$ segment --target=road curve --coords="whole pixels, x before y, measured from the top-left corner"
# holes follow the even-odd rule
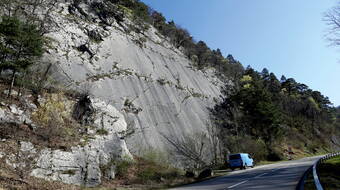
[[[227,190],[231,189],[244,190],[252,189],[257,190],[294,190],[299,180],[302,176],[305,171],[320,157],[311,157],[298,160],[282,162],[275,164],[260,166],[251,169],[235,171],[226,176],[223,176],[202,182],[188,185],[180,187],[174,188],[171,190]]]

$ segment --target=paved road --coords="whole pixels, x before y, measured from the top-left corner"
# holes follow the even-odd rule
[[[310,158],[306,158],[299,160],[283,162],[263,166],[259,166],[251,169],[244,170],[240,170],[232,172],[228,175],[219,177],[206,181],[181,187],[175,188],[172,190],[227,190],[231,189],[244,190],[252,189],[257,190],[294,190],[299,180],[303,174],[319,157],[312,157]]]

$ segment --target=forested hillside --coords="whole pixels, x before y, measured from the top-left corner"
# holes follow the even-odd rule
[[[289,147],[305,152],[315,154],[313,153],[331,151],[332,143],[332,137],[340,135],[339,120],[339,108],[336,109],[328,99],[318,91],[314,91],[304,84],[296,82],[293,78],[287,78],[283,75],[279,81],[274,73],[270,73],[266,68],[261,72],[256,71],[249,66],[245,71],[243,76],[240,80],[238,86],[234,88],[232,92],[228,90],[223,91],[224,96],[223,101],[215,106],[212,113],[215,123],[222,131],[220,138],[224,140],[224,147],[228,149],[227,151],[236,152],[243,151],[253,153],[257,159],[279,160],[284,159]]]

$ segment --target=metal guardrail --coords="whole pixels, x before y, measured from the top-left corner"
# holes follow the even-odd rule
[[[323,190],[323,188],[319,179],[318,172],[317,174],[317,169],[318,165],[334,157],[339,156],[340,156],[340,152],[336,153],[332,153],[325,156],[317,160],[313,165],[313,166],[308,169],[304,174],[302,178],[301,178],[299,183],[296,189],[299,190],[304,190],[304,187],[305,181],[309,173],[312,172],[313,174],[314,183],[317,190]]]

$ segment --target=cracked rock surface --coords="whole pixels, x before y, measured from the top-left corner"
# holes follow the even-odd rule
[[[59,29],[55,32],[48,34],[54,41],[55,50],[51,50],[44,58],[55,64],[55,78],[73,86],[76,90],[81,90],[86,86],[94,97],[101,98],[123,112],[126,117],[129,127],[134,129],[135,133],[126,140],[130,151],[135,154],[148,147],[164,150],[169,146],[160,134],[183,136],[201,131],[206,131],[206,125],[209,121],[208,108],[214,105],[214,99],[219,97],[221,82],[214,75],[212,70],[202,71],[196,70],[182,52],[174,47],[152,27],[142,34],[124,31],[132,22],[126,19],[121,23],[114,22],[110,25],[102,26],[97,22],[90,22],[67,12],[69,4],[64,3],[60,5],[60,11],[53,16],[59,22]],[[85,52],[79,52],[76,47],[86,43],[88,49],[93,52],[93,56]],[[97,35],[101,37],[100,41],[91,41],[87,31],[96,31]],[[80,5],[86,13],[89,7],[85,4]],[[100,20],[97,16],[90,20]]]
[[[178,49],[171,45],[167,39],[159,34],[152,26],[141,34],[128,29],[134,23],[127,18],[123,19],[119,14],[112,16],[115,18],[105,18],[90,11],[89,3],[95,1],[82,1],[78,6],[67,1],[58,3],[58,8],[51,13],[56,26],[55,30],[47,35],[51,42],[48,52],[44,56],[44,60],[53,64],[53,78],[77,91],[88,91],[92,98],[91,105],[96,112],[87,118],[93,128],[88,130],[88,134],[95,134],[97,130],[105,131],[106,135],[96,135],[94,139],[89,139],[85,146],[74,147],[70,151],[44,149],[38,161],[38,168],[33,171],[32,175],[51,180],[59,180],[67,183],[91,186],[95,186],[101,183],[102,172],[99,168],[114,159],[130,158],[134,155],[143,155],[144,150],[153,149],[160,150],[170,153],[173,147],[166,140],[163,136],[184,138],[188,135],[203,132],[207,133],[206,127],[209,122],[209,108],[213,106],[220,95],[220,88],[223,84],[215,75],[213,70],[202,71],[195,69],[192,62]],[[109,178],[114,178],[114,167],[110,167]],[[172,163],[177,163],[176,156],[172,155]]]
[[[45,149],[41,151],[37,163],[37,168],[32,171],[31,175],[51,180],[56,180],[71,184],[82,185],[92,187],[100,184],[101,182],[102,174],[101,167],[109,164],[112,160],[127,159],[132,159],[132,156],[126,145],[123,135],[127,128],[127,125],[123,115],[111,105],[107,105],[105,102],[93,98],[91,106],[94,110],[91,125],[95,130],[102,129],[106,130],[108,134],[102,135],[95,135],[94,139],[89,139],[85,146],[72,147],[70,152],[58,150]],[[111,176],[114,176],[114,171],[110,170]]]

